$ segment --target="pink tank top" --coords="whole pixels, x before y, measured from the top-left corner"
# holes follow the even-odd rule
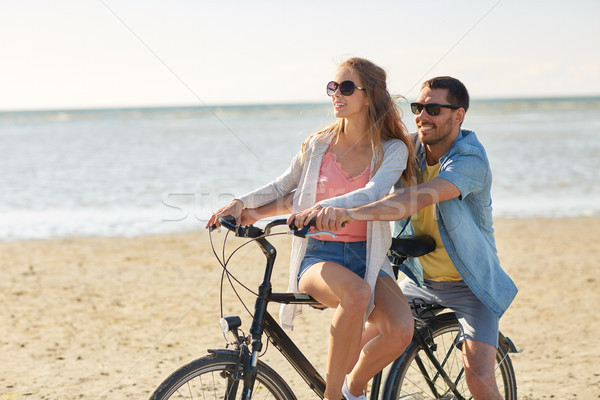
[[[362,173],[355,177],[350,177],[346,172],[342,170],[340,165],[337,161],[334,153],[329,151],[324,155],[321,166],[317,186],[317,193],[316,200],[317,202],[346,194],[355,190],[365,187],[368,182],[371,168],[370,163]],[[328,235],[318,235],[314,238],[325,241],[330,241],[353,242],[366,240],[367,228],[367,221],[353,221],[340,230],[335,232],[338,238],[334,238]]]

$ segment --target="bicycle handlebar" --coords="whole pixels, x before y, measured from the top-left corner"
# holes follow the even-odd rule
[[[434,239],[425,235],[420,236],[404,238],[393,238],[391,246],[389,250],[389,255],[401,259],[400,264],[407,258],[419,257],[434,250],[436,246]],[[222,226],[235,233],[237,237],[259,238],[269,234],[272,228],[278,226],[287,225],[287,219],[277,219],[272,221],[265,226],[264,230],[252,225],[243,226],[237,225],[233,216],[227,215],[218,219]],[[293,221],[289,226],[290,232],[296,236],[303,238],[309,235],[310,228],[316,226],[316,218],[312,218],[302,229],[298,229]],[[331,232],[325,231],[312,233],[315,234],[332,234]]]
[[[219,218],[219,221],[222,226],[235,233],[235,235],[239,237],[258,238],[269,234],[272,228],[283,225],[287,225],[287,219],[277,219],[272,221],[265,226],[264,230],[252,225],[243,226],[241,225],[236,225],[236,222],[233,216],[228,215]],[[298,229],[293,222],[289,226],[291,233],[296,236],[304,238],[308,233],[309,229],[316,226],[316,220],[314,217],[308,224],[301,229]]]

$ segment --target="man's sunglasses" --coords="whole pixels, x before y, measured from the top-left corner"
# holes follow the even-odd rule
[[[443,108],[458,109],[462,106],[450,105],[439,104],[433,103],[426,104],[416,103],[411,103],[411,110],[413,114],[417,115],[421,113],[424,108],[430,116],[436,116],[440,114],[442,106]]]
[[[332,97],[338,88],[339,88],[342,95],[349,96],[353,94],[355,89],[364,90],[366,89],[361,87],[356,86],[354,82],[349,80],[348,80],[338,83],[334,81],[330,81],[327,85],[327,94]]]

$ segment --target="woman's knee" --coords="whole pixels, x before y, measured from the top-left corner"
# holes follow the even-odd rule
[[[364,313],[368,306],[371,296],[371,289],[367,282],[361,279],[360,281],[357,281],[347,287],[344,294],[340,300],[340,305],[345,308],[349,310],[353,310]]]
[[[414,331],[414,321],[412,317],[413,316],[395,315],[381,323],[380,332],[382,337],[388,344],[392,348],[401,352],[409,345],[412,340]]]

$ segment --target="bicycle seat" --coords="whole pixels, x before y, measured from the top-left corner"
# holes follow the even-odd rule
[[[392,244],[389,250],[405,257],[419,257],[431,252],[436,248],[435,239],[427,235],[421,235],[419,236],[400,238],[392,238]]]

